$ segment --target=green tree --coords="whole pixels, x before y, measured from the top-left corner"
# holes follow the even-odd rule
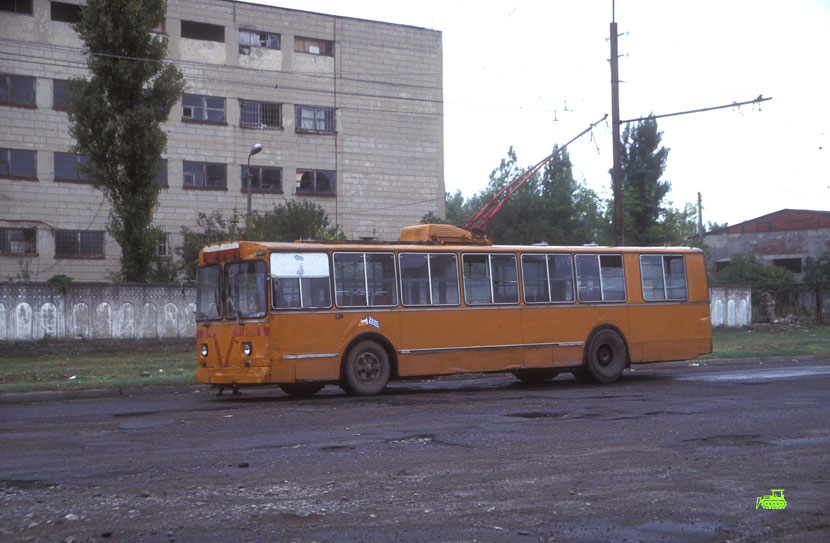
[[[755,255],[739,255],[733,255],[728,264],[718,272],[712,282],[714,284],[730,284],[749,285],[763,287],[787,287],[795,284],[795,278],[791,271],[779,266],[767,266],[758,261]]]
[[[111,204],[108,230],[122,248],[121,280],[144,281],[148,278],[158,235],[152,224],[153,213],[157,205],[159,186],[153,182],[159,171],[161,155],[166,145],[166,135],[159,125],[167,119],[172,108],[180,99],[184,85],[183,75],[173,65],[162,62],[167,53],[167,36],[150,31],[165,18],[166,0],[89,0],[82,10],[82,19],[74,27],[84,45],[91,74],[90,81],[72,80],[68,109],[69,133],[76,140],[75,151],[89,156],[90,162],[82,168],[97,188],[102,191]]]
[[[650,245],[673,241],[665,238],[666,232],[659,228],[660,218],[666,212],[662,202],[672,186],[670,182],[661,180],[666,165],[669,149],[661,146],[662,134],[658,129],[656,119],[647,119],[636,124],[627,124],[621,137],[622,145],[623,205],[625,244],[630,245]]]
[[[277,205],[270,211],[263,213],[253,212],[248,220],[236,210],[226,219],[218,209],[209,213],[199,212],[197,219],[197,229],[193,230],[187,227],[182,227],[183,245],[176,249],[181,258],[181,266],[184,276],[194,280],[198,255],[202,247],[209,243],[237,240],[290,242],[300,239],[339,240],[346,239],[342,229],[336,225],[330,225],[328,216],[324,209],[316,203],[305,201],[288,201]],[[245,228],[247,223],[251,228]]]
[[[830,283],[830,253],[824,253],[821,257],[815,258],[808,256],[805,261],[803,282],[812,284],[819,283]]]

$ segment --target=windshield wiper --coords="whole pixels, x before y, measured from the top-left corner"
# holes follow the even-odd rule
[[[236,304],[234,303],[232,295],[228,295],[228,303],[231,310],[237,321],[237,324],[241,326],[241,322],[240,311],[236,308]]]

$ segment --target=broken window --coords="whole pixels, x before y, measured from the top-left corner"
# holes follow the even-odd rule
[[[281,103],[267,102],[240,99],[240,127],[263,129],[279,129],[281,126]]]
[[[335,171],[309,170],[302,170],[298,169],[296,173],[296,194],[302,194],[335,195]]]
[[[182,119],[209,122],[225,122],[225,98],[191,94],[184,94]]]
[[[320,39],[300,37],[295,37],[295,46],[294,50],[297,52],[302,52],[316,55],[329,56],[333,56],[333,41]]]
[[[796,274],[803,272],[802,264],[802,260],[799,258],[780,258],[778,259],[773,259],[773,265],[785,268]]]
[[[0,74],[0,104],[29,107],[36,107],[35,77],[4,74]]]
[[[251,30],[240,30],[239,35],[239,50],[240,54],[250,55],[251,48],[254,47],[273,49],[280,49],[280,34],[263,32]]]
[[[51,20],[70,23],[77,23],[81,21],[82,15],[81,6],[77,4],[73,4],[60,2],[51,1]]]
[[[334,108],[299,105],[295,109],[295,131],[301,132],[334,133],[335,128],[334,117]]]
[[[0,177],[6,177],[30,179],[36,179],[36,151],[9,149],[0,149]]]
[[[5,11],[29,15],[33,14],[32,8],[33,0],[0,0],[0,11]]]
[[[55,258],[95,258],[99,259],[104,258],[104,231],[73,230],[55,230]]]
[[[0,228],[0,254],[5,255],[34,255],[37,253],[36,248],[36,228]]]
[[[219,42],[224,43],[224,26],[192,21],[181,20],[181,34],[182,38],[196,39],[198,40]]]
[[[250,186],[254,192],[271,192],[282,193],[282,188],[281,179],[282,169],[278,167],[267,167],[258,166],[250,168]],[[247,192],[248,182],[248,167],[243,165],[241,169],[242,188],[242,192]]]
[[[68,153],[64,153],[54,152],[54,181],[83,182],[90,182],[87,174],[83,171],[83,167],[87,166],[90,160],[88,155]]]
[[[209,189],[227,189],[227,184],[226,165],[218,163],[195,162],[183,161],[183,186],[186,188]]]

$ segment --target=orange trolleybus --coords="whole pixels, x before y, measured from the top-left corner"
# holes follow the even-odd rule
[[[582,379],[605,383],[616,381],[629,364],[688,359],[712,352],[708,290],[702,250],[686,248],[511,246],[495,246],[460,229],[444,225],[421,225],[403,229],[400,242],[227,242],[208,245],[200,252],[197,279],[197,381],[220,387],[277,384],[290,395],[312,395],[328,384],[338,385],[348,392],[364,395],[380,393],[389,380],[470,372],[510,372],[523,381],[542,381],[568,371]]]

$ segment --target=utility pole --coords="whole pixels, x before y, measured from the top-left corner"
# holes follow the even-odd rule
[[[623,212],[622,205],[622,183],[620,125],[619,98],[618,49],[617,41],[618,35],[614,11],[615,6],[612,0],[612,21],[610,25],[610,61],[611,71],[612,131],[613,145],[612,149],[613,161],[611,174],[614,202],[614,215],[615,245],[624,246]]]
[[[702,213],[702,197],[699,191],[697,195],[698,197],[698,202],[697,206],[698,210],[698,236],[702,239],[704,233]]]

